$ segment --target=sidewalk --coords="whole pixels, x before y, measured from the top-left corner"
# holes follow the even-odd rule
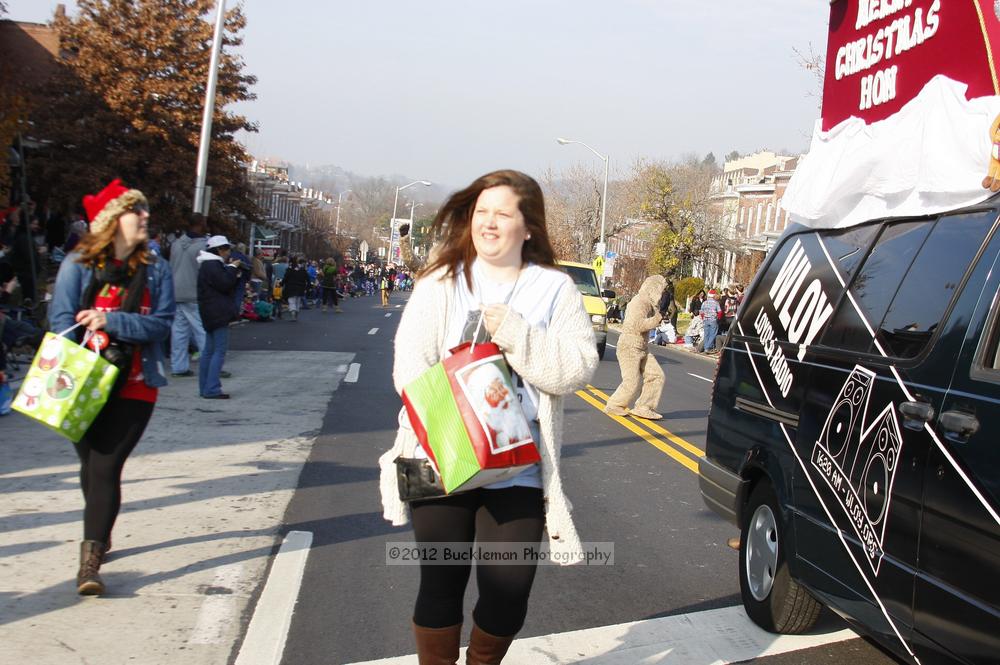
[[[174,379],[162,390],[149,428],[125,467],[122,510],[114,531],[112,556],[101,572],[110,594],[82,599],[74,590],[82,525],[82,499],[79,489],[77,460],[71,444],[17,413],[0,418],[0,494],[0,641],[4,649],[3,662],[36,664],[91,663],[223,664],[229,661],[266,570],[284,514],[331,397],[345,375],[353,355],[339,352],[229,352],[226,367],[234,376],[224,382],[233,399],[225,402],[198,399],[196,378]]]
[[[665,346],[655,345],[650,341],[649,348],[652,349],[657,348],[664,349],[668,349],[674,352],[702,359],[717,365],[719,358],[719,353],[713,354],[698,353],[691,349],[685,348],[681,337],[679,337],[679,343],[664,345]],[[621,324],[608,324],[608,329],[620,335],[621,333]]]

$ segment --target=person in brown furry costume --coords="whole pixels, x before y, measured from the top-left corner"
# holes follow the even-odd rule
[[[660,323],[661,317],[658,307],[659,300],[666,286],[666,279],[661,276],[655,275],[646,278],[636,295],[632,298],[627,306],[618,343],[617,352],[622,378],[621,384],[609,399],[604,412],[610,415],[623,416],[631,414],[638,417],[654,420],[663,418],[656,411],[666,377],[655,358],[648,353],[648,333]],[[641,386],[641,393],[633,408],[629,410],[629,405]]]

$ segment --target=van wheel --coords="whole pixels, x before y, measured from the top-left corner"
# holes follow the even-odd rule
[[[753,622],[771,633],[798,634],[810,630],[817,621],[822,606],[807,590],[790,577],[786,560],[787,544],[784,539],[785,529],[773,490],[767,482],[761,482],[753,491],[746,509],[741,535],[739,562],[739,577],[742,600],[746,612]]]
[[[604,358],[606,347],[606,342],[602,342],[597,345],[598,356],[599,355],[599,360],[603,360]]]

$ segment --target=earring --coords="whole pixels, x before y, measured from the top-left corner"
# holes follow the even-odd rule
[[[531,235],[529,234],[526,235],[526,240],[530,240],[531,239]]]

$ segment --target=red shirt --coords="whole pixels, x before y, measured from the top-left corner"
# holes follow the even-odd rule
[[[125,399],[131,399],[155,403],[158,395],[158,389],[147,386],[144,380],[142,369],[140,348],[137,346],[134,352],[131,366],[127,380],[119,393],[119,397]],[[93,309],[104,312],[114,312],[120,310],[127,290],[118,285],[105,285],[95,298]],[[140,306],[139,313],[148,316],[151,312],[151,297],[148,288],[144,290]]]

